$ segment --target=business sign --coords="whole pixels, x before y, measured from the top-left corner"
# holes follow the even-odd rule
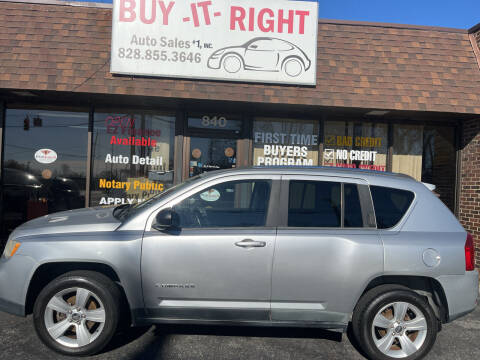
[[[53,150],[49,149],[41,149],[37,151],[36,151],[34,155],[35,160],[40,163],[44,164],[48,164],[52,163],[56,161],[58,157],[57,153]]]
[[[318,6],[316,2],[304,1],[270,0],[164,0],[114,0],[112,24],[111,73],[124,74],[237,81],[310,85],[316,85],[316,61],[318,18]]]

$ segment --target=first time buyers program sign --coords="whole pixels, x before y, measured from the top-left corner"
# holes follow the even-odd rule
[[[312,85],[316,85],[316,53],[317,49],[318,9],[316,2],[302,1],[268,0],[114,0],[111,58],[111,72],[121,74],[255,82]]]

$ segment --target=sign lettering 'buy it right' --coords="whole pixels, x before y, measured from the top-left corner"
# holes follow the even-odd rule
[[[193,78],[314,85],[316,80],[317,20],[317,3],[305,1],[267,0],[208,0],[198,1],[190,0],[174,1],[152,0],[114,0],[114,7],[111,58],[111,69],[113,73]]]

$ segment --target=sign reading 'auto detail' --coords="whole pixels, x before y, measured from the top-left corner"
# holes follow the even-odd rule
[[[316,84],[316,62],[318,15],[317,3],[308,1],[266,0],[164,0],[114,0],[111,58],[111,72],[121,74],[242,81],[312,85]]]

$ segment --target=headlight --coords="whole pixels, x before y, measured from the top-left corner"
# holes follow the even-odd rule
[[[222,50],[216,50],[218,51],[214,52],[212,56],[215,57],[217,57],[221,55],[227,50],[224,49],[220,49]]]
[[[21,244],[20,242],[9,239],[4,250],[3,256],[6,258],[9,258],[14,255],[20,246]]]

